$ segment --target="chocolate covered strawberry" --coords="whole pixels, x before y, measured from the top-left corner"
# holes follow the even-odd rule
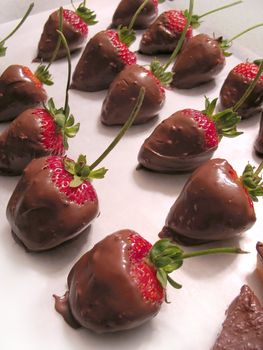
[[[129,46],[134,42],[136,38],[133,26],[136,19],[147,4],[148,0],[144,0],[144,1],[132,18],[128,27],[119,27],[117,31],[110,29],[102,31],[96,34],[88,43],[76,67],[73,77],[72,88],[84,91],[97,91],[107,89],[118,73],[121,72],[126,65],[131,65],[135,64],[137,59],[135,54],[129,50]]]
[[[160,235],[162,237],[169,237],[176,241],[186,244],[198,244],[206,242],[229,239],[238,236],[242,233],[247,230],[255,223],[256,219],[253,202],[257,200],[257,197],[263,195],[263,185],[261,177],[259,175],[262,170],[263,165],[262,163],[256,171],[249,163],[240,178],[230,164],[225,159],[213,159],[208,161],[195,170],[186,183],[179,196],[171,208],[166,219],[165,225]]]
[[[263,157],[263,115],[262,113],[260,123],[259,132],[254,145],[254,148],[257,154],[261,157]]]
[[[128,26],[133,16],[142,4],[143,4],[144,0],[132,0],[134,1],[126,0],[121,0],[116,9],[113,15],[111,27],[116,28],[120,26]],[[158,0],[149,0],[144,8],[140,13],[136,19],[133,26],[134,29],[144,29],[148,27],[156,18],[158,14]]]
[[[256,246],[257,254],[257,261],[256,268],[259,275],[263,282],[263,243],[261,242],[257,242]]]
[[[192,109],[184,109],[176,112],[160,123],[142,145],[138,156],[138,160],[141,165],[146,168],[155,171],[169,173],[184,171],[190,171],[196,168],[207,160],[210,159],[217,148],[220,141],[223,136],[230,137],[234,137],[240,134],[235,127],[240,120],[240,117],[233,110],[229,109],[220,113],[214,114],[217,98],[211,102],[206,98],[206,107],[204,111],[200,111]]]
[[[103,178],[107,170],[104,168],[96,169],[97,166],[115,146],[132,123],[136,116],[144,98],[144,92],[142,88],[139,96],[138,101],[129,119],[113,141],[97,160],[90,165],[86,165],[86,156],[80,155],[76,163],[68,157],[54,156],[49,156],[36,159],[33,159],[25,169],[9,201],[7,208],[7,218],[10,224],[13,235],[30,251],[44,251],[55,247],[75,237],[84,231],[98,214],[98,199],[94,188],[91,183],[91,179],[96,179]]]
[[[212,80],[221,72],[225,65],[225,58],[232,54],[226,51],[231,46],[233,41],[245,33],[251,30],[263,25],[263,24],[259,24],[247,29],[229,40],[225,40],[221,37],[217,38],[213,38],[205,34],[199,34],[189,39],[182,49],[176,60],[172,69],[173,75],[173,80],[170,86],[182,89],[187,89],[195,87]]]
[[[220,101],[222,109],[229,108],[235,105],[259,71],[259,67],[260,61],[255,61],[255,63],[249,62],[241,63],[234,67],[229,73],[225,81],[224,82],[220,92]],[[263,96],[263,75],[262,73],[253,91],[248,98],[237,111],[239,115],[243,118],[248,118],[256,114],[262,110]]]
[[[243,285],[238,296],[234,299],[225,313],[226,314],[226,318],[222,326],[222,330],[218,336],[214,345],[210,350],[225,350],[244,349],[242,350],[254,349],[254,350],[263,348],[263,307],[257,297],[248,285]]]
[[[118,231],[108,236],[99,242],[89,251],[80,258],[70,271],[68,278],[68,290],[63,297],[55,296],[55,308],[72,327],[76,328],[81,326],[98,333],[115,332],[135,328],[148,321],[158,313],[165,298],[167,281],[175,288],[182,287],[170,277],[170,273],[182,266],[184,259],[200,255],[218,253],[245,253],[239,249],[231,248],[225,248],[186,253],[179,247],[166,240],[157,241],[153,246],[136,232],[127,229]]]
[[[176,46],[184,28],[186,24],[187,18],[189,14],[188,10],[183,11],[179,10],[170,10],[161,14],[149,27],[143,34],[142,38],[140,42],[139,52],[143,54],[151,55],[160,54],[168,54],[172,52]],[[193,15],[191,20],[191,24],[188,29],[186,34],[185,43],[192,37],[193,28],[197,28],[200,24],[200,19],[210,14],[229,7],[238,4],[242,1],[238,1],[236,2],[213,10],[203,14],[199,16],[197,15]]]
[[[28,9],[21,20],[18,24],[4,39],[0,40],[0,57],[1,57],[5,56],[7,48],[7,47],[4,46],[6,42],[21,26],[29,15],[34,6],[34,3],[31,3]]]
[[[78,8],[73,11],[67,9],[63,9],[63,33],[67,41],[69,46],[70,52],[73,52],[81,48],[88,35],[88,25],[93,25],[97,23],[96,18],[96,14],[92,11],[86,7],[86,1],[84,0],[79,6]],[[36,60],[49,61],[56,47],[57,42],[59,37],[57,31],[59,28],[59,11],[57,10],[50,15],[47,21],[44,26],[38,46],[38,52]],[[66,56],[66,49],[61,45],[55,58],[58,59]]]

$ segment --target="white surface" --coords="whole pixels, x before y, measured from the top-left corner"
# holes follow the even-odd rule
[[[165,175],[135,170],[137,154],[141,144],[159,122],[177,110],[189,107],[199,109],[204,107],[204,94],[211,98],[216,97],[228,71],[239,62],[239,58],[233,56],[228,58],[226,67],[216,80],[216,84],[212,83],[190,90],[167,91],[167,100],[159,119],[144,125],[133,127],[103,164],[110,169],[105,179],[93,181],[99,197],[101,214],[92,225],[88,233],[71,243],[50,252],[39,254],[28,254],[13,241],[5,215],[6,204],[19,178],[1,178],[0,215],[2,222],[0,252],[0,307],[1,311],[0,330],[0,350],[95,350],[153,350],[162,349],[191,350],[207,350],[211,348],[223,322],[225,310],[244,283],[248,283],[262,300],[263,286],[254,271],[256,260],[255,243],[262,238],[263,219],[262,212],[262,199],[256,205],[257,221],[251,230],[238,240],[219,243],[218,245],[239,245],[252,253],[245,256],[208,256],[185,262],[184,266],[172,276],[184,286],[178,291],[168,288],[168,297],[172,304],[163,305],[160,313],[150,322],[135,330],[118,334],[106,335],[96,335],[84,329],[74,330],[67,325],[59,314],[55,313],[52,293],[62,295],[66,288],[66,277],[71,267],[80,256],[106,235],[123,228],[132,228],[153,243],[162,227],[169,209],[175,200],[187,178],[187,175]],[[71,110],[77,121],[81,122],[80,132],[70,143],[69,155],[75,157],[84,152],[92,163],[111,141],[119,129],[102,126],[99,120],[101,105],[107,92],[89,93],[70,91],[70,100]],[[43,13],[30,18],[16,35],[8,43],[7,56],[0,61],[0,72],[9,65],[15,63],[25,64],[34,69],[36,65],[31,63],[43,25],[49,13]],[[246,132],[237,139],[223,139],[214,156],[225,158],[230,161],[235,169],[240,173],[249,159],[255,165],[260,162],[253,152],[253,143],[257,135],[258,116],[240,124],[240,129]],[[66,61],[55,62],[51,69],[56,85],[47,88],[49,95],[54,97],[57,107],[63,106],[64,93],[66,77]],[[94,1],[90,0],[90,6],[99,13],[100,22],[90,29],[89,38],[110,23],[109,11],[117,6],[118,0],[112,0],[110,7],[107,0]],[[13,22],[1,26],[1,32],[13,27]],[[161,10],[173,4],[169,2],[161,6]],[[76,64],[79,56],[73,58],[73,68]],[[133,48],[138,48],[139,36]]]

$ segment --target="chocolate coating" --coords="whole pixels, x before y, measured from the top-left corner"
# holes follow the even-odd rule
[[[254,146],[255,150],[260,157],[263,157],[263,114],[262,112],[260,123],[259,133],[256,139]]]
[[[59,11],[54,11],[49,17],[47,21],[44,26],[38,46],[38,52],[35,61],[39,61],[41,60],[46,61],[50,60],[57,44],[58,39],[58,35],[57,31],[59,28]],[[83,43],[86,39],[87,35],[82,34],[81,32],[76,30],[72,25],[63,18],[63,33],[67,41],[70,51],[73,52],[81,48]],[[67,55],[64,45],[60,45],[56,58],[57,59],[64,57]]]
[[[262,280],[263,282],[263,243],[259,242],[258,241],[256,245],[257,253],[257,272],[258,272],[260,277]]]
[[[233,107],[240,99],[244,94],[248,87],[252,81],[251,79],[244,80],[244,78],[240,76],[240,74],[235,73],[234,69],[232,69],[225,80],[222,87],[220,91],[220,102],[222,110]],[[256,85],[253,91],[237,111],[238,115],[245,119],[246,119],[262,111],[263,95],[263,80],[259,80]]]
[[[17,117],[0,136],[0,173],[6,175],[20,175],[24,169],[32,159],[41,157],[52,153],[50,150],[44,148],[41,131],[41,119],[34,113],[35,109],[28,109]]]
[[[227,317],[223,324],[223,328],[221,333],[218,337],[215,344],[211,350],[259,350],[263,349],[263,308],[258,299],[251,289],[245,284],[241,289],[240,295],[235,298],[226,312]]]
[[[14,119],[20,114],[29,108],[35,107],[41,103],[47,101],[47,94],[42,86],[36,86],[34,82],[23,72],[23,66],[19,65],[11,65],[4,71],[0,78],[0,122],[5,121],[9,121]]]
[[[248,194],[244,189],[235,172],[228,162],[223,159],[212,159],[197,168],[188,180],[185,185],[179,196],[171,208],[169,213],[166,219],[165,226],[160,234],[161,237],[170,237],[174,240],[186,244],[197,244],[212,241],[229,239],[239,235],[250,228],[254,223],[256,219],[253,204]]]
[[[101,31],[92,38],[89,41],[74,71],[71,88],[84,91],[97,91],[107,89],[118,73],[124,68],[125,64],[119,57],[117,48],[113,45],[105,31]]]
[[[221,72],[225,64],[225,58],[223,52],[220,47],[218,40],[212,38],[205,34],[198,34],[188,40],[183,47],[176,60],[172,69],[173,74],[173,79],[171,86],[182,89],[187,89],[195,87],[212,80]]]
[[[31,161],[24,171],[23,175],[20,179],[9,201],[7,208],[7,217],[13,233],[23,244],[29,251],[44,251],[55,247],[66,241],[75,237],[85,230],[91,222],[98,214],[98,203],[97,199],[93,201],[86,201],[83,205],[79,205],[69,200],[64,193],[60,192],[51,179],[51,171],[47,166],[46,162],[48,157],[42,157]]]
[[[217,147],[209,149],[205,146],[205,141],[204,130],[200,128],[194,118],[188,116],[186,117],[183,111],[178,111],[160,123],[155,129],[150,136],[146,139],[141,147],[138,157],[139,163],[148,169],[155,171],[169,173],[193,170],[210,158],[211,158]]]
[[[133,16],[144,1],[145,0],[132,0],[134,1],[126,0],[121,0],[114,13],[111,26],[112,28],[116,28],[121,25],[124,26],[128,26],[131,21]],[[134,22],[133,29],[144,29],[148,27],[156,18],[158,14],[158,8],[154,4],[154,0],[149,0],[143,9]]]
[[[126,122],[130,115],[138,97],[141,87],[145,87],[145,97],[141,108],[133,124],[139,124],[144,123],[156,117],[164,104],[165,96],[164,90],[161,87],[156,81],[156,78],[151,75],[148,70],[141,66],[134,64],[132,65],[127,65],[118,75],[111,84],[102,106],[101,117],[102,123],[106,125],[122,125]]]
[[[62,300],[62,305],[59,298],[56,298],[56,308],[70,325],[72,325],[72,318],[82,326],[98,333],[112,332],[126,330],[139,326],[153,317],[157,314],[160,308],[160,303],[153,303],[144,301],[138,287],[130,275],[130,265],[128,252],[131,245],[129,238],[130,234],[135,232],[127,229],[116,232],[108,236],[96,244],[93,249],[84,254],[73,267],[68,277],[68,285],[69,291]],[[69,307],[65,308],[66,299]]]

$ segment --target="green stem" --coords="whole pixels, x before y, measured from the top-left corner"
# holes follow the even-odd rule
[[[252,82],[248,87],[245,92],[237,103],[234,105],[233,110],[234,111],[236,112],[241,106],[249,96],[251,94],[255,87],[263,71],[263,61],[262,61],[259,67],[259,68],[258,72],[256,76]]]
[[[198,19],[199,19],[211,14],[222,10],[236,5],[242,3],[242,1],[236,1],[236,2],[223,6],[207,12],[199,16],[198,15]]]
[[[99,157],[97,160],[90,165],[90,170],[94,169],[111,151],[117,144],[132,124],[137,116],[141,108],[144,99],[145,93],[145,88],[141,87],[138,98],[135,106],[133,109],[129,118],[115,138],[107,148]]]
[[[257,178],[263,169],[263,160],[258,167],[254,174],[255,178],[256,176]]]
[[[7,37],[0,41],[0,45],[6,41],[8,39],[19,29],[26,19],[30,13],[33,7],[34,7],[34,3],[31,3],[28,9],[22,19],[18,24]]]
[[[263,26],[263,23],[261,23],[256,25],[255,25],[247,29],[231,38],[232,39],[227,40],[228,43],[230,43],[239,37],[248,32],[258,27]]]
[[[181,256],[180,259],[185,259],[200,256],[206,255],[223,253],[236,254],[244,254],[248,253],[248,252],[241,250],[243,249],[232,247],[225,247],[223,248],[214,248],[205,250],[195,251],[197,252],[186,253]]]
[[[61,44],[61,38],[62,37],[58,36],[58,40],[54,51],[49,63],[46,67],[45,70],[46,71],[48,70],[56,58],[57,55]],[[62,32],[63,28],[63,7],[60,7],[59,12],[59,31]]]
[[[57,31],[61,38],[63,44],[66,50],[67,55],[68,67],[68,73],[66,89],[65,99],[64,110],[65,115],[68,108],[68,104],[69,94],[68,92],[70,87],[71,75],[71,57],[69,48],[65,37],[61,31],[57,30]]]
[[[136,20],[138,16],[141,12],[149,0],[144,0],[144,1],[137,10],[133,16],[130,23],[129,24],[128,29],[129,31],[132,30],[133,27]]]
[[[186,24],[183,30],[179,40],[175,49],[169,59],[163,67],[164,72],[174,60],[179,52],[184,42],[187,31],[188,28],[191,23],[193,10],[194,2],[194,0],[190,0],[189,6],[189,10]]]

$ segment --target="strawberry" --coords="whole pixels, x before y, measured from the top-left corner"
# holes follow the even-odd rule
[[[7,47],[4,46],[6,42],[21,26],[29,15],[34,6],[34,3],[31,3],[29,7],[21,20],[18,24],[12,31],[12,32],[7,35],[4,39],[0,40],[0,57],[1,57],[5,56],[7,48]]]
[[[112,21],[111,28],[117,28],[121,25],[122,26],[128,26],[133,16],[142,4],[143,4],[144,0],[136,0],[132,1],[126,0],[121,0],[116,9],[113,16]],[[133,26],[134,29],[144,29],[148,27],[156,18],[158,14],[158,0],[149,0],[143,10],[136,19]]]
[[[230,137],[237,136],[240,134],[236,129],[236,125],[240,120],[236,113],[230,110],[227,110],[221,113],[213,114],[216,105],[217,99],[210,102],[206,97],[206,108],[203,112],[192,109],[186,109],[178,111],[160,123],[142,145],[138,157],[139,163],[146,168],[152,170],[160,172],[171,173],[181,171],[189,171],[194,169],[211,157],[218,146],[220,140],[223,136]]]
[[[63,109],[57,110],[52,99],[50,99],[45,109],[41,108],[29,109],[25,111],[16,118],[0,136],[0,171],[2,174],[15,175],[21,174],[23,170],[32,159],[41,157],[49,154],[63,156],[68,147],[67,140],[68,137],[74,137],[79,128],[79,124],[74,125],[74,117],[67,112],[67,116],[63,114]]]
[[[259,129],[259,133],[256,139],[254,146],[254,148],[258,156],[263,157],[263,116],[261,115],[260,125]]]
[[[4,71],[0,77],[0,121],[8,121],[14,119],[25,110],[36,106],[46,101],[47,97],[46,91],[44,90],[42,82],[49,85],[52,84],[49,73],[41,65],[34,74],[28,67],[20,65],[11,65]]]
[[[86,39],[88,34],[88,25],[93,25],[97,23],[96,18],[96,14],[85,6],[86,1],[83,1],[75,11],[63,9],[63,34],[64,34],[69,46],[70,52],[73,52],[80,49],[82,45]],[[57,10],[50,15],[47,21],[44,26],[38,46],[38,53],[35,61],[41,60],[42,61],[49,61],[57,45],[58,37],[57,29],[59,29],[59,11]],[[60,46],[55,59],[58,59],[66,56],[66,51],[64,47]]]
[[[263,342],[263,307],[257,297],[248,285],[243,285],[239,294],[233,301],[226,312],[226,318],[223,324],[221,333],[218,336],[212,350],[253,349],[261,349]]]
[[[256,76],[259,70],[259,66],[260,60],[255,63],[249,62],[241,63],[234,67],[229,73],[221,89],[220,94],[220,100],[222,108],[229,108],[235,105],[240,98],[244,93],[253,80]],[[239,115],[243,118],[248,118],[254,115],[262,110],[263,96],[263,73],[262,73],[253,91],[250,95],[248,99],[242,105],[238,110]]]
[[[88,43],[76,67],[73,77],[72,88],[85,91],[95,91],[107,89],[117,74],[127,65],[131,65],[136,63],[136,55],[130,51],[127,45],[121,41],[118,32],[111,30],[105,30],[96,34]]]
[[[165,225],[160,235],[162,237],[171,237],[176,241],[186,244],[199,244],[205,242],[229,239],[238,236],[243,232],[247,230],[255,223],[256,219],[253,202],[256,201],[258,196],[263,196],[263,185],[261,177],[259,175],[263,167],[262,163],[256,171],[249,163],[246,167],[240,179],[230,164],[225,159],[213,159],[208,161],[195,170],[186,183],[179,196],[171,208],[166,220]]]
[[[84,231],[98,214],[98,201],[96,193],[91,183],[91,179],[96,179],[103,178],[107,170],[106,168],[95,169],[98,165],[116,145],[135,119],[143,101],[144,95],[143,89],[141,89],[137,102],[127,122],[112,142],[97,160],[90,165],[86,165],[86,157],[80,154],[77,163],[67,157],[55,156],[49,156],[33,159],[25,169],[9,201],[7,208],[7,217],[11,227],[14,237],[25,246],[27,250],[39,252],[53,248],[75,237]],[[57,114],[57,119],[61,121],[61,115]]]
[[[170,277],[170,273],[182,266],[184,258],[213,253],[209,250],[185,254],[182,249],[167,240],[161,240],[152,245],[136,232],[127,229],[118,231],[108,236],[99,242],[89,251],[80,258],[70,271],[68,278],[68,290],[63,297],[55,296],[55,308],[71,326],[76,328],[82,326],[90,330],[100,333],[121,331],[137,327],[151,319],[158,313],[165,298],[167,281],[175,288],[182,287]],[[215,253],[245,253],[239,249],[231,248],[215,249]]]

